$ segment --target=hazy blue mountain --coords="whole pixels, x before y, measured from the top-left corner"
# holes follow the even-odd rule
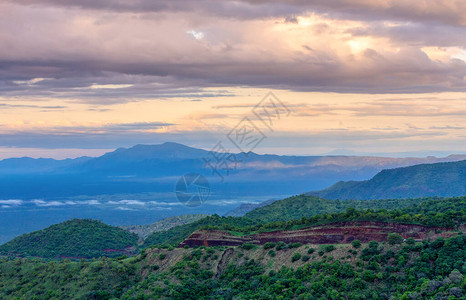
[[[228,196],[249,195],[255,196],[268,195],[284,196],[327,187],[341,180],[367,180],[383,169],[414,165],[424,163],[466,160],[466,156],[450,156],[443,158],[430,157],[424,158],[398,158],[355,156],[295,156],[261,155],[254,153],[240,153],[235,156],[236,163],[231,163],[227,174],[224,165],[219,165],[216,170],[224,176],[223,181],[201,158],[207,159],[213,162],[215,158],[208,151],[170,142],[158,145],[137,145],[131,148],[121,148],[97,158],[82,158],[71,160],[34,159],[28,158],[12,159],[0,161],[0,199],[27,199],[68,197],[80,195],[90,195],[153,192],[172,192],[177,179],[184,174],[194,172],[207,176],[213,190],[220,194]],[[256,189],[259,184],[262,189]]]
[[[372,199],[397,198],[432,197],[432,196],[447,197],[466,195],[466,160],[463,161],[431,164],[424,164],[401,168],[383,170],[371,179],[363,181],[357,181],[339,182],[329,188],[315,192],[308,193],[314,195],[328,199]]]
[[[56,172],[62,168],[75,166],[80,165],[86,162],[92,158],[88,157],[83,157],[72,159],[57,160],[49,158],[40,158],[36,159],[27,157],[21,158],[13,158],[5,159],[0,161],[0,174],[28,174]]]

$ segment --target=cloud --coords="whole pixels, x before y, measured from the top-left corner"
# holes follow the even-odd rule
[[[67,205],[65,203],[58,201],[46,201],[38,199],[37,199],[30,201],[33,203],[37,206],[40,207],[54,207]]]
[[[116,210],[129,211],[134,211],[137,209],[126,207],[120,207],[122,206],[118,207],[117,206]]]
[[[66,106],[58,105],[54,106],[40,105],[24,105],[18,104],[4,103],[0,103],[0,109],[9,109],[28,108],[37,109],[37,108],[41,109],[54,110],[61,109],[65,109],[68,107]]]
[[[18,206],[23,204],[24,202],[23,200],[15,199],[11,199],[9,200],[0,200],[0,205],[4,205],[9,207],[12,206]]]
[[[85,201],[82,201],[79,203],[83,203],[89,205],[100,205],[101,203],[97,200],[89,200]]]
[[[114,205],[130,205],[141,206],[145,206],[146,204],[147,203],[137,200],[122,200],[118,201],[108,201],[107,204]]]
[[[447,59],[438,60],[426,54],[424,47],[464,47],[465,26],[459,26],[464,20],[464,1],[363,1],[359,0],[329,1],[142,1],[131,3],[120,1],[33,1],[24,0],[0,3],[0,10],[7,11],[0,20],[0,43],[5,46],[0,49],[0,92],[9,97],[50,97],[97,104],[112,104],[152,98],[167,99],[179,97],[200,99],[219,95],[207,92],[207,88],[229,86],[246,86],[291,89],[301,91],[323,91],[373,93],[455,91],[465,91],[466,62],[453,55],[447,55]],[[18,19],[28,20],[27,27],[11,27]]]
[[[444,99],[431,98],[436,101],[429,102],[424,99],[379,99],[368,102],[361,102],[349,104],[312,104],[302,103],[293,108],[295,116],[313,116],[350,114],[354,116],[361,117],[387,116],[400,117],[424,117],[429,118],[433,117],[466,116],[466,109],[459,107],[453,103]]]
[[[441,130],[462,130],[466,129],[466,127],[460,126],[455,126],[447,125],[445,126],[432,126],[428,129]]]
[[[178,202],[162,202],[154,201],[150,201],[150,204],[157,206],[178,206],[183,205],[182,203]]]
[[[242,0],[226,0],[222,1],[210,0],[193,1],[189,0],[168,1],[160,0],[143,0],[130,2],[109,0],[92,1],[84,0],[69,1],[53,0],[7,0],[14,3],[25,5],[41,5],[72,7],[87,9],[98,9],[107,11],[122,12],[188,12],[213,14],[219,16],[242,19],[247,18],[261,18],[282,16],[294,22],[294,14],[304,11],[328,12],[354,18],[387,19],[405,20],[421,22],[438,22],[459,25],[466,25],[466,18],[464,12],[466,8],[464,1],[460,0],[429,0],[425,1],[407,0],[375,0],[371,1],[357,0]]]

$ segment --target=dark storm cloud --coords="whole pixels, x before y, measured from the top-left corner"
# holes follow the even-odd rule
[[[466,18],[464,12],[466,8],[465,2],[461,0],[428,0],[424,1],[412,0],[309,0],[225,0],[221,1],[215,0],[201,0],[197,1],[187,0],[137,0],[133,1],[117,0],[7,0],[18,4],[29,5],[46,5],[83,8],[88,9],[96,9],[121,12],[128,11],[132,12],[197,11],[241,19],[246,18],[272,17],[283,16],[289,20],[293,20],[293,14],[300,13],[304,11],[314,11],[337,14],[358,19],[368,19],[377,20],[381,19],[414,21],[419,22],[437,22],[458,25],[466,25]]]

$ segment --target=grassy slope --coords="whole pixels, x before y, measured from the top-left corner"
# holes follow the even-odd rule
[[[28,256],[37,256],[47,258],[53,258],[62,256],[69,257],[84,257],[88,258],[97,257],[104,255],[110,255],[101,250],[108,249],[124,250],[127,246],[137,246],[138,236],[122,229],[108,225],[98,221],[86,219],[82,220],[78,219],[74,219],[66,222],[51,226],[46,229],[22,235],[5,244],[0,246],[0,253],[17,253]],[[120,255],[122,254],[115,253],[113,255]]]

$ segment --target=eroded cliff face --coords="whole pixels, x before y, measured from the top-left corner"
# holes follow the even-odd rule
[[[373,240],[380,242],[386,241],[388,234],[395,232],[400,234],[405,238],[413,238],[419,240],[439,236],[434,232],[441,231],[447,231],[450,229],[429,227],[419,225],[395,223],[373,222],[362,221],[360,222],[350,222],[336,223],[319,226],[309,227],[297,230],[284,230],[254,234],[245,236],[235,236],[226,231],[216,230],[201,230],[195,232],[179,245],[180,247],[189,246],[237,246],[247,242],[254,244],[263,244],[267,242],[275,242],[282,241],[286,243],[294,243],[299,242],[305,244],[326,244],[351,243],[355,238],[363,242],[367,242]]]

